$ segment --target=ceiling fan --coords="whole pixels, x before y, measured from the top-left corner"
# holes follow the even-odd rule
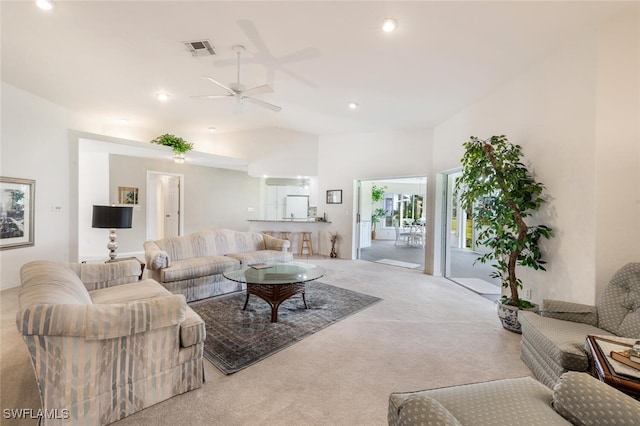
[[[254,104],[271,110],[277,112],[281,111],[282,108],[276,105],[257,99],[251,96],[273,92],[273,89],[268,85],[262,85],[247,89],[246,86],[240,83],[240,59],[241,53],[245,51],[244,47],[240,45],[235,45],[233,49],[237,56],[237,82],[226,85],[209,76],[202,76],[204,78],[229,92],[225,95],[208,95],[192,96],[192,98],[197,99],[235,98],[241,105],[245,100]]]

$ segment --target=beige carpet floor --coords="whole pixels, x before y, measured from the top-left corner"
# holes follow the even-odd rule
[[[450,281],[425,275],[420,271],[367,262],[332,259],[308,259],[328,269],[323,282],[379,297],[384,300],[335,324],[240,372],[226,376],[205,360],[206,383],[202,388],[173,398],[130,416],[117,425],[385,425],[389,393],[438,387],[532,374],[520,359],[520,336],[502,329],[492,302]],[[0,349],[0,408],[39,408],[39,400],[36,384],[26,347],[16,330],[17,288],[0,292],[1,320]],[[36,425],[36,421],[11,422],[0,418],[1,424]]]

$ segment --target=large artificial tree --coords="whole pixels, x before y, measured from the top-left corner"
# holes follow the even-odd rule
[[[501,279],[502,286],[510,289],[510,296],[503,296],[503,303],[521,308],[528,308],[532,306],[530,302],[520,298],[518,290],[522,287],[522,280],[516,276],[516,266],[520,265],[538,270],[545,270],[540,245],[540,239],[552,237],[552,230],[549,226],[528,224],[526,220],[545,203],[542,193],[545,188],[543,184],[536,181],[523,162],[521,147],[509,142],[506,136],[502,135],[483,140],[473,136],[464,144],[465,152],[461,160],[463,170],[455,185],[455,192],[459,198],[462,209],[471,209],[474,228],[478,231],[476,242],[486,247],[490,250],[476,260],[485,263],[491,263],[495,270],[490,276]]]

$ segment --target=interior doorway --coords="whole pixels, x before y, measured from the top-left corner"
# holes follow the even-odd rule
[[[461,208],[459,201],[454,192],[456,181],[462,171],[454,171],[444,175],[445,201],[445,227],[442,260],[442,268],[445,277],[481,295],[493,300],[497,299],[501,292],[501,284],[499,279],[490,277],[494,270],[490,264],[485,264],[475,261],[488,250],[477,242],[477,232],[474,225],[470,209]]]
[[[354,241],[358,244],[356,252],[358,259],[413,269],[424,269],[425,261],[426,219],[426,176],[385,178],[357,181],[358,195],[358,208],[360,221],[357,225],[358,236]]]
[[[169,237],[183,235],[184,223],[184,219],[182,214],[184,206],[184,175],[161,172],[147,171],[147,176],[147,240],[156,240]]]

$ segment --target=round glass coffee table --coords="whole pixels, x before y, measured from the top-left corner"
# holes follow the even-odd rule
[[[246,284],[246,298],[243,310],[247,307],[249,296],[252,294],[261,298],[271,306],[271,323],[277,322],[278,308],[280,304],[289,298],[297,294],[301,294],[305,308],[308,309],[305,297],[305,283],[322,277],[325,272],[324,268],[309,263],[295,262],[270,262],[247,265],[229,269],[223,272],[224,277],[232,281]]]

